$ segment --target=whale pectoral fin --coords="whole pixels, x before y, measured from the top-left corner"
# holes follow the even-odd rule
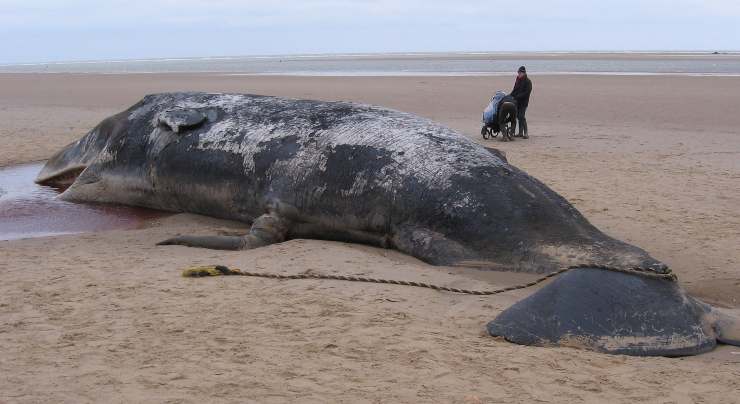
[[[157,245],[178,245],[190,247],[194,247],[221,250],[238,250],[247,249],[247,236],[240,237],[236,236],[178,236],[157,243]]]
[[[676,282],[592,268],[584,268],[567,272],[527,298],[517,303],[503,312],[486,327],[491,335],[503,337],[508,341],[524,345],[547,346],[566,346],[592,350],[606,353],[642,356],[676,356],[693,355],[709,351],[717,344],[717,328],[725,328],[717,318],[712,316],[708,306],[687,295]],[[736,328],[734,332],[727,323],[727,340],[738,336]]]
[[[269,213],[257,218],[252,225],[249,233],[244,236],[179,236],[168,239],[156,244],[158,245],[180,245],[185,246],[221,250],[247,250],[285,241],[290,227],[290,222],[275,214]]]

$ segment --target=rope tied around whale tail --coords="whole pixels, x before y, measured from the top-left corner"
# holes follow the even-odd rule
[[[670,272],[660,273],[644,268],[637,268],[625,269],[594,265],[581,265],[571,266],[548,274],[530,282],[498,289],[484,291],[453,288],[420,282],[365,277],[346,275],[315,274],[307,273],[287,275],[265,272],[251,272],[219,265],[197,266],[183,270],[182,277],[232,276],[244,276],[277,279],[299,279],[332,280],[387,284],[426,288],[441,291],[463,294],[484,296],[493,295],[515,290],[523,289],[534,286],[549,279],[574,269],[592,268],[635,275],[656,279],[661,279],[671,281],[677,281],[676,275]]]

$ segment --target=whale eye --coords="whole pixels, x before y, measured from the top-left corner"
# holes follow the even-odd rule
[[[176,109],[165,111],[159,114],[158,119],[158,124],[163,126],[175,133],[179,133],[183,129],[188,129],[198,127],[206,120],[207,116],[200,111],[193,109]]]

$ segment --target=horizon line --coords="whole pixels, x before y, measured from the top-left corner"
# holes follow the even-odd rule
[[[226,60],[244,58],[261,58],[265,59],[294,58],[364,57],[385,56],[432,56],[455,55],[481,56],[488,55],[543,55],[547,54],[564,55],[590,54],[594,55],[625,54],[664,55],[735,55],[740,56],[740,50],[712,49],[694,49],[692,50],[561,50],[495,51],[421,51],[365,52],[345,52],[329,53],[323,52],[259,54],[226,55],[192,56],[133,57],[129,58],[94,59],[79,59],[15,62],[0,62],[0,67],[79,64],[141,62],[207,60]]]

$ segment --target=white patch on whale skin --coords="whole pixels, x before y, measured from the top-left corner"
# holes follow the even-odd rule
[[[220,150],[237,154],[244,154],[243,144],[233,141],[229,135],[239,133],[234,119],[229,118],[213,123],[208,131],[200,135],[197,148],[204,150]],[[246,128],[242,128],[244,131]]]
[[[345,196],[361,195],[368,183],[368,180],[365,171],[363,171],[356,176],[352,186],[349,190],[343,191],[341,193]]]
[[[109,147],[111,145],[106,145],[97,155],[96,159],[94,161],[95,164],[102,164],[112,162],[116,160],[117,156],[117,149]]]
[[[267,154],[270,167],[265,179],[270,186],[279,184],[282,195],[295,195],[296,209],[311,209],[303,204],[318,200],[326,190],[320,179],[333,153],[343,147],[358,148],[364,159],[375,150],[382,164],[374,164],[372,170],[354,168],[348,188],[332,190],[340,193],[346,198],[361,197],[369,192],[387,192],[391,204],[404,181],[412,179],[432,195],[448,195],[434,191],[445,190],[451,186],[457,177],[474,177],[476,168],[496,166],[509,170],[506,162],[463,135],[428,119],[411,114],[373,106],[340,102],[327,103],[235,94],[197,94],[191,96],[166,94],[153,98],[149,103],[157,105],[150,109],[152,130],[149,134],[150,152],[167,144],[157,129],[157,112],[180,108],[219,110],[218,118],[202,130],[197,130],[197,141],[191,150],[220,151],[240,156],[244,176],[254,175],[255,159],[259,160],[261,152],[275,151],[281,142],[296,144],[283,158]],[[319,220],[339,220],[349,227],[365,228],[384,225],[387,221],[387,208],[380,205],[375,213],[381,216],[376,220],[366,217],[351,220],[353,212],[347,212],[341,219],[324,217]],[[462,208],[480,210],[481,204],[471,195],[461,195],[458,201],[452,194],[445,209],[453,214]],[[269,190],[261,197],[268,201],[272,195]]]
[[[480,166],[503,165],[502,161],[465,137],[445,127],[411,114],[374,107],[365,107],[366,111],[340,123],[327,132],[321,139],[327,147],[335,147],[341,145],[366,146],[391,152],[394,160],[390,165],[381,170],[388,178],[377,178],[379,184],[390,186],[398,179],[413,176],[432,189],[443,189],[451,186],[451,178],[456,175],[471,177],[471,170]]]
[[[393,161],[374,175],[375,185],[389,190],[403,178],[413,176],[431,189],[443,189],[449,187],[453,176],[472,176],[472,168],[495,165],[502,166],[506,163],[469,139],[450,129],[423,118],[410,114],[378,107],[356,104],[343,104],[352,108],[348,116],[337,116],[327,130],[317,130],[307,117],[287,115],[277,124],[269,124],[248,119],[249,115],[258,116],[263,108],[262,103],[269,103],[272,109],[279,109],[283,103],[286,111],[292,111],[294,100],[275,98],[258,98],[236,94],[215,94],[202,101],[188,99],[176,101],[174,106],[186,108],[203,108],[216,106],[224,110],[225,116],[200,135],[196,148],[202,150],[218,150],[242,155],[245,175],[254,170],[254,156],[263,150],[270,141],[294,135],[301,148],[289,160],[275,162],[271,174],[303,179],[311,169],[326,170],[326,152],[338,146],[366,146],[387,152],[393,157]]]
[[[158,155],[161,151],[165,149],[168,145],[177,140],[178,137],[176,133],[164,130],[162,130],[159,126],[155,126],[149,134],[147,139],[148,147],[148,151],[149,155],[154,156]]]

